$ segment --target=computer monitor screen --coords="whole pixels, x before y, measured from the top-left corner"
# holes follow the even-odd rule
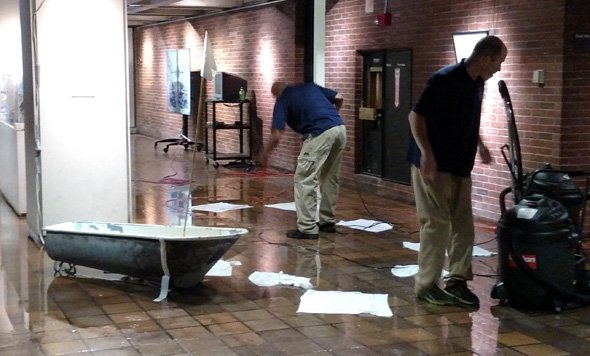
[[[243,89],[245,93],[247,90],[247,82],[246,80],[235,75],[230,74],[226,72],[219,71],[214,73],[213,84],[214,88],[213,95],[213,100],[232,102],[239,102],[239,94],[240,88],[244,88]]]

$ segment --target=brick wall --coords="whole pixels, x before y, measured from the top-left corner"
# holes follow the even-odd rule
[[[521,142],[525,171],[534,170],[546,162],[558,167],[590,170],[589,149],[590,127],[587,119],[590,108],[588,97],[590,74],[588,50],[573,49],[572,33],[588,31],[589,6],[586,0],[551,0],[487,1],[459,0],[402,1],[389,2],[389,10],[393,16],[392,27],[380,27],[373,24],[374,15],[383,10],[384,1],[375,0],[375,12],[365,14],[365,0],[327,0],[326,35],[326,86],[337,89],[345,98],[342,114],[348,129],[349,143],[343,164],[342,179],[344,184],[362,186],[399,200],[412,201],[412,193],[410,187],[355,173],[355,163],[359,156],[357,140],[360,134],[357,116],[362,90],[362,58],[357,54],[358,49],[409,48],[413,51],[413,98],[417,97],[431,74],[440,67],[454,62],[452,33],[462,31],[489,30],[504,40],[510,52],[501,72],[487,82],[483,111],[481,133],[494,155],[494,162],[488,166],[477,164],[474,170],[474,207],[476,216],[481,219],[497,220],[499,216],[498,193],[511,183],[508,170],[499,150],[501,146],[508,142],[504,107],[497,89],[497,81],[502,78],[508,85],[513,101]],[[208,31],[218,69],[237,74],[248,80],[248,96],[253,99],[258,129],[253,132],[256,151],[269,133],[273,99],[268,90],[273,80],[280,79],[295,82],[303,79],[303,44],[301,39],[300,2],[288,1],[276,6],[200,19],[191,22],[144,28],[137,32],[137,131],[157,138],[177,135],[181,119],[165,112],[165,80],[164,61],[166,49],[191,47],[193,70],[199,70],[204,33]],[[271,164],[292,170],[301,143],[299,137],[287,129],[287,135],[275,152]],[[546,81],[544,87],[531,83],[532,72],[536,69],[545,69]]]
[[[567,1],[565,18],[564,47],[563,92],[562,154],[561,166],[567,169],[579,169],[590,170],[590,47],[585,48],[576,44],[575,37],[583,34],[590,35],[590,2],[582,0]],[[590,42],[585,45],[590,46]]]
[[[176,137],[180,131],[181,123],[179,115],[166,113],[165,82],[165,58],[167,49],[187,48],[191,49],[191,66],[193,71],[200,70],[202,57],[204,36],[207,30],[217,69],[234,74],[248,80],[248,88],[247,97],[253,101],[254,129],[252,133],[254,139],[253,150],[256,154],[262,146],[261,138],[269,130],[269,122],[274,101],[270,93],[270,86],[274,80],[283,79],[292,82],[302,81],[303,44],[297,44],[295,26],[297,22],[295,5],[290,1],[277,6],[201,18],[192,21],[144,28],[137,30],[135,36],[137,58],[136,69],[136,100],[137,132],[157,138]],[[293,133],[288,132],[285,141],[276,151],[272,163],[292,170],[295,165],[294,153],[297,149],[298,139]],[[189,136],[194,138],[194,116],[190,119]],[[212,91],[212,83],[206,82],[206,97],[210,99]]]

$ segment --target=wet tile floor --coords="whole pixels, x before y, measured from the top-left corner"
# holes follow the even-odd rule
[[[295,213],[263,206],[292,201],[292,175],[270,170],[249,173],[239,168],[214,167],[205,161],[202,153],[185,152],[182,147],[171,147],[168,153],[155,149],[151,138],[134,134],[132,140],[134,214],[132,222],[156,224],[184,224],[184,216],[190,216],[186,224],[248,228],[249,233],[236,242],[222,258],[227,261],[239,261],[231,277],[207,277],[196,287],[172,290],[167,300],[157,304],[158,286],[79,266],[76,276],[54,275],[53,262],[42,249],[27,237],[26,219],[18,219],[4,201],[0,203],[0,355],[353,355],[585,355],[590,353],[590,308],[578,308],[557,313],[547,310],[516,310],[491,298],[490,291],[496,280],[496,257],[475,257],[474,263],[475,278],[471,286],[482,302],[478,309],[432,306],[416,300],[412,292],[413,278],[392,276],[391,267],[416,263],[416,252],[403,247],[403,242],[418,242],[414,208],[354,187],[342,189],[338,215],[341,220],[368,219],[394,223],[395,229],[377,233],[342,227],[334,234],[322,233],[317,241],[288,240],[283,233],[294,227]],[[249,281],[248,277],[253,271],[280,272],[309,278],[316,290],[388,294],[388,304],[394,315],[390,318],[362,315],[296,313],[304,289],[287,286],[260,287]],[[186,215],[187,181],[192,174],[192,205],[219,202],[249,204],[251,208],[220,213],[195,212]],[[486,250],[497,251],[493,227],[478,223],[477,244]]]

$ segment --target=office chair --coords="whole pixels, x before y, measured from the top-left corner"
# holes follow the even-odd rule
[[[195,142],[191,140],[188,136],[188,119],[189,115],[183,115],[182,124],[182,133],[176,138],[171,138],[159,140],[155,142],[154,146],[157,150],[158,143],[168,143],[163,150],[164,152],[168,152],[170,146],[180,145],[184,146],[185,151],[189,150],[189,146],[195,145]]]

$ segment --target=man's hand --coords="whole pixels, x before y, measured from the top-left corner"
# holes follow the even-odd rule
[[[271,134],[269,140],[267,144],[259,155],[258,160],[259,165],[264,167],[267,166],[269,157],[271,153],[280,141],[283,131],[279,129],[272,129]]]
[[[259,166],[264,167],[266,167],[268,163],[268,160],[269,156],[267,152],[263,150],[263,151],[258,157],[257,161]]]
[[[422,152],[421,160],[420,165],[420,170],[421,174],[425,180],[434,181],[438,175],[438,169],[436,161],[432,153],[426,152]]]
[[[490,164],[492,160],[492,157],[490,152],[488,148],[482,143],[481,142],[478,146],[478,150],[480,158],[482,163],[486,164]]]

